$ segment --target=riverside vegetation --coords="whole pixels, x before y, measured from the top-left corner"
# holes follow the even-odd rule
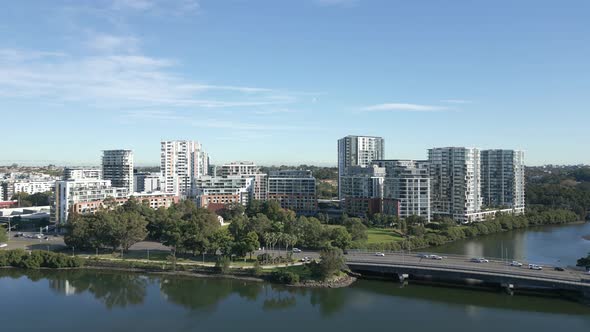
[[[462,239],[537,225],[560,224],[582,220],[588,207],[587,192],[587,170],[574,169],[568,172],[560,170],[558,174],[548,173],[545,168],[541,175],[535,175],[534,180],[527,178],[527,186],[534,193],[527,198],[528,209],[525,216],[500,215],[493,220],[467,225],[458,225],[452,220],[447,218],[437,219],[428,224],[423,218],[414,216],[401,220],[396,217],[377,214],[364,218],[353,218],[343,215],[336,219],[321,214],[316,217],[297,216],[293,211],[282,209],[277,201],[262,202],[253,200],[246,206],[231,204],[219,212],[229,226],[222,227],[214,213],[197,207],[190,201],[183,201],[167,209],[154,210],[140,201],[132,199],[120,206],[108,199],[103,209],[92,215],[78,215],[72,212],[65,230],[65,244],[70,247],[91,252],[108,250],[126,252],[134,244],[145,239],[159,242],[171,248],[171,255],[164,260],[175,265],[177,258],[195,257],[199,255],[217,258],[217,271],[227,273],[231,262],[241,260],[256,271],[263,265],[292,263],[291,249],[295,247],[332,252],[336,249],[343,250],[352,248],[374,250],[411,250],[435,246]],[[285,271],[297,274],[300,279],[309,278],[323,279],[333,277],[318,272],[319,268],[310,266]],[[275,274],[275,279],[282,282],[296,283],[296,276]],[[559,195],[570,192],[574,202],[555,198],[556,190]],[[261,246],[271,250],[270,254],[254,255]],[[0,226],[0,241],[4,232]]]

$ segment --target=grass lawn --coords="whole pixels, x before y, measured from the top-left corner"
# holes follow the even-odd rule
[[[396,231],[392,229],[375,228],[371,228],[367,230],[368,235],[368,239],[367,244],[385,243],[399,241],[404,240]]]

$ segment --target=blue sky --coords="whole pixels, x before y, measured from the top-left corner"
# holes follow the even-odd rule
[[[101,149],[133,148],[137,164],[158,164],[160,139],[194,139],[203,143],[214,163],[248,159],[261,164],[336,164],[336,139],[349,134],[377,135],[386,138],[386,158],[425,158],[427,148],[438,146],[474,146],[484,148],[514,148],[526,150],[528,165],[552,163],[590,163],[590,23],[590,2],[584,0],[563,2],[532,0],[461,1],[327,0],[170,0],[6,1],[0,13],[0,127],[3,135],[0,163],[98,164]]]

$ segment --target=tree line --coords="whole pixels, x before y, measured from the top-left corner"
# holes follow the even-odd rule
[[[281,208],[277,201],[252,201],[246,206],[232,203],[219,212],[223,219],[230,222],[229,226],[222,228],[216,214],[206,209],[198,208],[191,200],[185,200],[166,209],[162,208],[155,210],[135,199],[131,199],[120,206],[105,201],[105,208],[93,214],[81,215],[72,213],[69,217],[64,238],[66,245],[81,249],[92,250],[103,249],[127,251],[133,244],[146,239],[157,241],[171,248],[173,254],[220,254],[224,256],[249,257],[261,247],[282,252],[287,256],[295,246],[316,249],[337,247],[343,249],[349,247],[353,240],[366,239],[366,227],[360,219],[352,218],[345,222],[345,227],[332,227],[322,224],[320,220],[314,217],[297,216],[293,211]]]

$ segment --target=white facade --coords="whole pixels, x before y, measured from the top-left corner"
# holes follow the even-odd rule
[[[206,207],[211,203],[221,204],[236,203],[247,204],[253,195],[254,189],[254,178],[235,175],[230,176],[219,177],[211,176],[203,176],[198,178],[195,182],[195,191],[198,205],[202,207]]]
[[[161,141],[161,171],[162,177],[161,190],[170,193],[175,193],[180,196],[186,198],[194,195],[193,188],[194,183],[199,177],[208,175],[209,165],[209,159],[200,142],[181,140],[175,141]]]
[[[127,188],[117,187],[111,187],[111,180],[102,180],[89,179],[85,180],[76,180],[60,181],[56,182],[55,211],[54,221],[61,225],[67,222],[70,210],[75,204],[79,203],[104,200],[109,197],[116,198],[125,198],[129,196],[129,192]]]
[[[161,190],[161,173],[136,173],[134,176],[134,188],[133,192],[138,193],[147,193],[159,191]]]
[[[94,179],[102,179],[102,169],[96,168],[73,168],[69,167],[64,169],[64,176],[63,180],[73,180]]]
[[[525,205],[525,177],[524,152],[515,150],[501,150],[485,150],[481,151],[482,167],[482,188],[483,204],[488,208],[493,208],[514,209],[514,213],[524,213]]]
[[[354,166],[368,167],[373,160],[384,159],[384,141],[382,137],[362,136],[347,136],[338,140],[338,162],[339,184],[339,198],[342,199],[342,193],[340,189],[340,180],[342,176],[346,175],[347,169]]]
[[[216,167],[216,176],[222,176],[243,175],[254,175],[260,173],[260,167],[252,162],[243,161],[241,162],[234,162]]]
[[[126,188],[129,192],[133,192],[134,158],[132,150],[104,150],[102,158],[102,175],[104,180],[110,180],[113,187]]]
[[[51,191],[53,191],[55,186],[56,180],[50,180],[48,181],[20,181],[16,182],[8,183],[8,195],[11,196],[17,193],[24,192],[30,195],[37,193],[41,193]]]
[[[465,223],[479,220],[482,207],[481,182],[481,169],[480,152],[477,148],[454,147],[446,147],[429,149],[428,153],[431,181],[431,195],[432,213],[435,215],[450,217],[459,222]]]
[[[431,222],[430,191],[430,176],[427,162],[410,160],[375,160],[374,164],[384,168],[386,173],[383,186],[383,199],[393,199],[399,201],[399,217],[403,219],[414,215],[424,218],[427,222]]]

